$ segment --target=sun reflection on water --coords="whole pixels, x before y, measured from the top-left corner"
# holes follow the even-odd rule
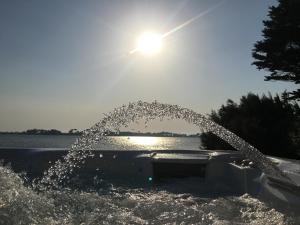
[[[151,137],[147,136],[147,137],[138,136],[134,136],[132,137],[128,137],[128,141],[132,143],[132,144],[139,145],[148,146],[152,146],[159,143],[159,137]]]

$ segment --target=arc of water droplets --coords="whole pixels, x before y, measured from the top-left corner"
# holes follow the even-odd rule
[[[160,118],[162,120],[167,118],[170,119],[180,119],[197,126],[207,132],[211,132],[218,136],[235,148],[235,149],[240,151],[247,157],[255,163],[257,167],[267,174],[291,182],[289,178],[270,160],[254,147],[233,133],[223,127],[208,119],[202,115],[193,111],[193,110],[181,107],[177,105],[166,104],[155,102],[150,103],[139,101],[137,102],[127,104],[115,109],[111,112],[105,115],[103,119],[90,128],[84,131],[82,136],[76,140],[63,160],[59,160],[45,172],[43,178],[38,182],[39,186],[44,185],[56,188],[62,183],[75,168],[80,166],[87,157],[93,156],[93,146],[99,142],[108,132],[118,132],[120,127],[124,126],[128,126],[130,122],[135,122],[141,119],[145,119],[146,123],[154,119]]]

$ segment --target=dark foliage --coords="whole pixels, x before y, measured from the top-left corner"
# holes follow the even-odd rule
[[[25,130],[24,134],[37,135],[58,135],[62,134],[62,132],[58,130],[54,129],[49,130],[37,129],[31,129],[26,131]]]
[[[300,14],[300,0],[279,0],[278,6],[272,6],[269,10],[269,20],[263,21],[264,25],[263,34],[264,39],[256,43],[252,53],[255,60],[253,63],[259,69],[264,69],[272,73],[264,79],[268,81],[271,80],[288,81],[293,82],[296,84],[300,84]],[[300,88],[288,94],[290,99],[300,100]]]
[[[74,135],[81,135],[82,133],[82,132],[76,129],[70,129],[67,134]]]
[[[299,158],[298,154],[300,149],[300,142],[299,138],[300,132],[300,109],[298,104],[289,102],[285,99],[281,99],[278,95],[274,97],[265,95],[260,98],[259,96],[251,93],[247,94],[249,95],[241,97],[239,105],[231,100],[228,100],[226,105],[222,105],[218,111],[213,111],[210,115],[210,119],[230,130],[257,148],[265,154],[270,155],[291,158]],[[207,149],[233,149],[232,147],[211,133],[203,133],[201,136],[203,147]]]

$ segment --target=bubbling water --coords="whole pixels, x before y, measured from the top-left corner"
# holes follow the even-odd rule
[[[205,132],[211,132],[230,144],[234,148],[238,150],[255,163],[256,166],[268,175],[282,179],[288,182],[291,182],[287,176],[280,170],[276,166],[272,161],[267,158],[257,149],[233,133],[223,127],[208,119],[201,114],[197,113],[190,109],[181,107],[177,105],[167,104],[160,103],[156,101],[150,103],[139,101],[138,102],[130,103],[114,109],[114,110],[104,116],[102,120],[83,132],[82,136],[76,140],[63,160],[59,160],[45,172],[43,177],[39,182],[39,187],[46,185],[54,188],[58,188],[73,170],[78,167],[84,162],[86,158],[94,156],[93,152],[94,146],[110,132],[119,132],[120,127],[126,127],[131,123],[144,119],[147,123],[152,120],[157,119],[178,119],[183,120],[198,127]]]
[[[11,225],[17,224],[46,225],[72,225],[87,224],[91,225],[108,224],[122,225],[127,224],[138,224],[142,225],[151,224],[203,224],[207,225],[226,224],[237,224],[241,225],[256,224],[284,224],[293,225],[300,224],[300,218],[299,214],[291,213],[290,211],[282,212],[273,208],[262,202],[246,194],[242,196],[232,196],[213,198],[204,198],[186,193],[180,194],[169,192],[165,188],[161,190],[156,188],[146,189],[132,189],[110,186],[100,189],[93,190],[75,191],[58,190],[34,191],[26,185],[21,177],[8,168],[0,165],[0,224]],[[194,181],[187,181],[192,185]]]

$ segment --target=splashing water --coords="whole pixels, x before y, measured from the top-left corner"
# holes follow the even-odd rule
[[[107,133],[114,132],[119,132],[120,127],[124,126],[126,127],[131,123],[144,119],[147,123],[152,120],[157,119],[178,119],[183,120],[198,127],[206,132],[211,132],[227,142],[237,150],[241,151],[244,155],[254,162],[256,166],[268,175],[282,179],[288,182],[291,182],[287,176],[285,176],[283,172],[277,168],[275,164],[263,155],[262,153],[238,136],[200,114],[190,109],[181,107],[177,105],[165,104],[155,101],[150,103],[139,101],[134,103],[130,103],[117,108],[105,115],[103,119],[90,128],[84,131],[82,136],[76,140],[63,160],[59,160],[45,172],[43,177],[39,182],[39,187],[46,185],[57,189],[73,170],[81,165],[87,157],[93,157],[93,148]]]
[[[60,190],[35,191],[25,185],[23,179],[11,170],[0,165],[0,224],[11,225],[17,224],[44,225],[80,225],[87,224],[91,225],[108,224],[138,224],[142,225],[151,224],[201,224],[205,225],[228,224],[251,225],[260,224],[282,224],[295,225],[300,223],[300,216],[289,211],[285,213],[277,210],[254,198],[246,194],[242,196],[233,196],[214,198],[204,198],[187,194],[176,194],[164,190],[126,189],[111,188],[104,191],[67,191]]]

